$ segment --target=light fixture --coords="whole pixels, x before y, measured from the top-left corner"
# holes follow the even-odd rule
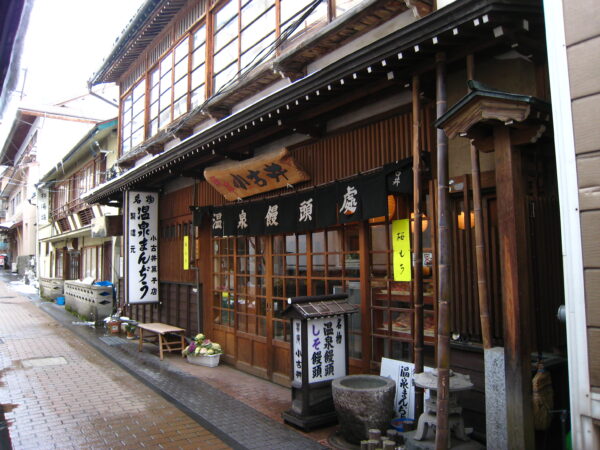
[[[461,230],[465,230],[466,226],[465,221],[465,216],[464,211],[462,211],[458,214],[457,219],[458,228]],[[470,211],[470,228],[473,228],[475,224],[474,223],[474,211]]]
[[[428,227],[428,220],[427,216],[423,213],[421,213],[421,228],[422,232],[426,231]],[[413,211],[410,215],[411,228],[411,232],[414,232],[414,224],[413,226],[414,220],[414,213]]]
[[[394,196],[395,195],[388,195],[387,197],[388,209],[388,220],[392,220],[395,214],[396,210],[396,200]],[[386,217],[384,216],[380,216],[382,217],[377,217],[369,219],[369,223],[381,223],[386,221]]]

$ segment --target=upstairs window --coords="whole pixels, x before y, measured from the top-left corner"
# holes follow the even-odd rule
[[[125,153],[141,143],[144,138],[144,125],[145,119],[144,115],[145,107],[145,80],[141,80],[123,100],[122,104],[121,133],[122,153]]]
[[[186,36],[174,49],[165,56],[150,74],[150,114],[149,118],[150,122],[149,136],[153,135],[168,124],[188,111],[189,69],[189,50],[190,40]]]
[[[86,192],[90,190],[94,187],[94,165],[95,164],[91,163],[79,172],[77,179],[78,183],[77,189],[74,197],[75,199],[79,198]]]
[[[238,76],[240,72],[248,69],[261,62],[261,56],[267,56],[267,49],[275,43],[276,31],[276,9],[274,0],[242,0],[241,2],[231,1],[214,14],[213,81],[213,93],[217,93]]]
[[[230,80],[234,79],[238,71],[239,51],[238,35],[239,31],[238,14],[238,1],[231,1],[222,8],[215,14],[214,21],[214,39],[213,80],[213,93],[218,93]]]
[[[281,19],[281,35],[289,34],[287,38],[298,35],[314,27],[319,24],[327,21],[327,2],[323,1],[306,17],[302,20],[300,20],[304,15],[308,13],[309,7],[315,0],[280,0],[280,5],[281,11],[280,15]],[[296,28],[292,30],[293,26],[297,26]]]
[[[66,181],[59,184],[55,185],[52,195],[52,203],[53,213],[56,217],[62,211],[63,211],[69,201],[70,185],[69,181]]]
[[[336,17],[338,17],[344,13],[351,9],[363,0],[336,0],[335,3],[335,13]]]
[[[205,25],[203,25],[195,31],[192,36],[191,76],[191,107],[192,109],[203,103],[206,98],[206,29]]]
[[[274,43],[276,30],[276,20],[275,5],[272,0],[243,0],[241,12],[241,27],[240,64],[242,70],[249,68],[260,61],[260,56],[264,56],[268,47]]]
[[[201,21],[179,37],[177,42],[169,47],[169,43],[151,49],[156,55],[155,63],[139,82],[122,97],[121,108],[121,154],[125,154],[189,111],[202,105],[208,96],[220,93],[242,74],[252,69],[274,54],[274,45],[277,39],[285,40],[299,36],[324,24],[329,20],[328,12],[337,17],[365,0],[328,0],[315,3],[315,0],[224,0],[205,16],[211,21],[213,37],[209,40],[207,35],[209,28],[202,17]],[[179,33],[188,27],[191,23],[175,31]]]

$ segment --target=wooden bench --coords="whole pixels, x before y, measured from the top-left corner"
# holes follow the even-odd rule
[[[160,360],[163,360],[163,352],[182,351],[186,346],[185,337],[185,329],[162,323],[138,323],[139,337],[138,351],[142,351],[144,341],[147,342],[157,343],[159,347]],[[174,335],[178,338],[175,340],[168,340],[166,335]],[[150,336],[146,335],[150,332]]]

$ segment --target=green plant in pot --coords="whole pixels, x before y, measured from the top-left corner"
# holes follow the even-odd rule
[[[137,324],[132,322],[127,322],[124,327],[127,335],[127,339],[134,339],[135,337],[135,332],[137,328]]]

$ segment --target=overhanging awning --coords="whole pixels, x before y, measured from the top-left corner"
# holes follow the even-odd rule
[[[79,229],[67,232],[56,235],[45,237],[39,239],[40,242],[50,242],[59,241],[72,238],[84,236],[91,237],[91,225],[87,225]]]
[[[0,228],[6,229],[10,229],[17,223],[13,221],[6,221],[8,222],[4,222],[0,223]]]

